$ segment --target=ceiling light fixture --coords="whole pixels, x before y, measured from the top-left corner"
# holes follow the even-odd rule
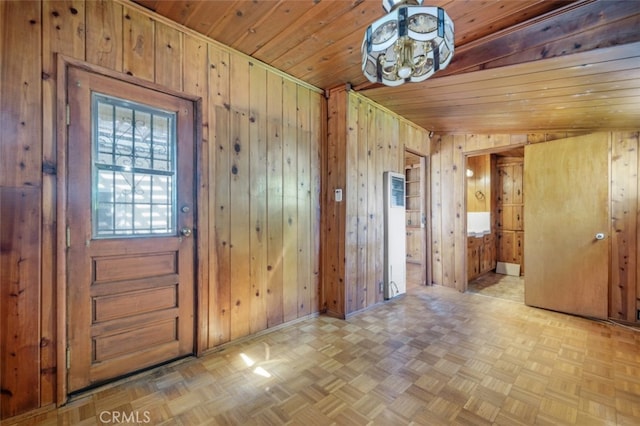
[[[422,7],[423,0],[382,0],[383,7],[389,13],[370,25],[365,34],[362,46],[362,70],[369,81],[391,86],[397,86],[407,82],[423,82],[437,71],[446,68],[454,54],[454,24],[443,9],[439,7]]]

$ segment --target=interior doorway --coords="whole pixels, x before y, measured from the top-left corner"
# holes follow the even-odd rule
[[[430,260],[427,226],[428,198],[427,192],[428,184],[428,174],[426,157],[406,149],[405,154],[405,179],[406,189],[405,193],[406,199],[406,240],[407,272],[406,279],[408,291],[417,286],[427,285],[429,282]]]
[[[524,146],[511,149],[466,157],[466,183],[467,243],[466,251],[467,269],[467,291],[493,297],[524,303],[524,185],[523,180]]]

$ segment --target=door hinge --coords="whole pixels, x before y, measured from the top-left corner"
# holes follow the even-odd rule
[[[70,228],[68,225],[66,228],[66,247],[68,248],[70,247],[71,239],[70,232]]]
[[[67,126],[70,125],[70,108],[69,104],[66,104],[66,124]]]
[[[70,355],[71,349],[69,345],[66,348],[66,368],[69,369],[71,368],[71,364]]]

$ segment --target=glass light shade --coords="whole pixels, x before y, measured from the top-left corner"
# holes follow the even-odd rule
[[[454,24],[442,8],[421,6],[422,0],[403,1],[399,0],[387,0],[394,5],[384,4],[389,13],[376,21],[368,27],[364,37],[361,50],[362,56],[362,70],[369,81],[390,86],[396,86],[408,82],[424,81],[439,70],[446,68],[454,54]]]

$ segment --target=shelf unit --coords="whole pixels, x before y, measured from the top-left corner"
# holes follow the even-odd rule
[[[422,217],[423,213],[421,208],[422,198],[421,168],[419,163],[405,166],[405,198],[406,229],[407,243],[407,262],[421,264],[423,256],[422,237],[423,230],[422,225]]]
[[[498,216],[497,221],[497,261],[520,264],[520,274],[524,276],[524,208],[523,173],[523,157],[505,157],[499,159],[497,165],[497,174],[499,191],[496,204]]]

